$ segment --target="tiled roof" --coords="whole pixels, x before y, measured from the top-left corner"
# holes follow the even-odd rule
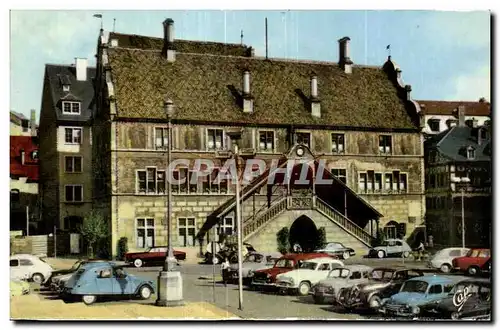
[[[174,119],[194,121],[205,121],[247,124],[319,125],[370,128],[416,129],[403,100],[399,97],[397,88],[381,68],[354,66],[352,74],[347,74],[334,63],[277,60],[260,58],[198,54],[177,53],[175,62],[169,64],[160,51],[118,48],[108,48],[108,55],[114,86],[118,116],[128,118],[166,119],[162,103],[167,94],[176,108]],[[243,113],[240,105],[242,85],[242,71],[247,68],[251,74],[251,93],[254,98],[254,112],[250,114]],[[306,100],[310,89],[310,77],[313,72],[317,75],[319,98],[321,102],[321,118],[313,117]]]
[[[489,116],[491,113],[491,104],[487,102],[470,102],[440,101],[422,100],[417,101],[420,105],[423,113],[426,115],[457,115],[456,111],[460,105],[465,106],[465,114],[468,116]]]
[[[252,48],[245,45],[223,43],[217,42],[207,42],[201,41],[181,40],[176,39],[175,42],[175,47],[177,52],[223,55],[240,56],[249,57],[252,53]],[[163,38],[159,38],[136,35],[123,34],[110,31],[109,40],[116,39],[118,42],[118,47],[127,48],[151,50],[162,50],[164,41]]]
[[[39,175],[39,166],[38,159],[32,159],[33,151],[38,151],[38,140],[36,137],[26,136],[10,136],[10,175],[16,177],[26,177],[32,181],[38,181]],[[25,154],[25,163],[22,165],[21,156],[21,150],[24,150]]]
[[[91,67],[87,68],[87,81],[78,81],[76,78],[76,69],[74,66],[62,65],[54,65],[46,64],[46,75],[50,82],[50,88],[54,102],[54,107],[56,108],[58,120],[79,121],[86,121],[90,119],[94,105],[94,89],[93,80],[96,73],[96,69]],[[81,111],[80,115],[70,115],[62,113],[61,105],[62,100],[81,100]],[[68,92],[63,91],[61,79],[69,80],[70,84],[70,91]]]

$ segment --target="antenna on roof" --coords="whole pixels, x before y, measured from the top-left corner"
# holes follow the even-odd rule
[[[240,39],[241,41],[241,45],[243,45],[243,36],[244,38],[243,30],[241,30]]]
[[[115,32],[115,28],[116,18],[113,18],[113,32]]]
[[[268,25],[267,16],[265,19],[265,47],[266,55],[266,59],[268,59]]]

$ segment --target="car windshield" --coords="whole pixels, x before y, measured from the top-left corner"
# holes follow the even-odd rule
[[[263,258],[263,256],[259,254],[250,254],[242,261],[245,262],[255,262],[259,263],[262,262]]]
[[[294,263],[293,260],[287,259],[279,259],[276,263],[274,267],[285,268],[292,268],[294,267]]]
[[[76,271],[78,268],[79,270],[79,268],[82,263],[82,261],[78,261],[76,262],[72,265],[71,270]]]
[[[370,278],[374,280],[384,280],[382,279],[390,280],[393,276],[394,272],[392,271],[388,271],[380,269],[376,269],[372,271],[370,275]]]
[[[428,285],[428,283],[424,281],[420,281],[410,280],[404,283],[402,289],[401,287],[401,292],[407,292],[424,293],[426,292]]]
[[[346,278],[349,274],[350,273],[348,269],[338,268],[337,269],[333,269],[328,275],[328,278]]]
[[[306,269],[315,270],[317,266],[317,263],[311,262],[303,262],[300,266],[299,268],[302,269]]]

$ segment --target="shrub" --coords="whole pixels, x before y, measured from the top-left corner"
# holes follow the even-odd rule
[[[286,227],[283,228],[277,232],[277,241],[278,251],[283,254],[287,253],[290,249],[289,236],[289,229]]]
[[[324,248],[327,242],[326,241],[326,231],[324,227],[322,227],[318,230],[317,231],[317,238],[315,242],[315,250]]]
[[[126,237],[122,237],[118,240],[117,245],[117,260],[124,260],[125,255],[128,251],[128,238]]]

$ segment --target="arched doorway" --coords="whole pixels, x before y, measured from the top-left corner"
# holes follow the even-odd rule
[[[314,222],[308,217],[303,215],[295,220],[290,228],[289,239],[290,246],[293,250],[294,245],[298,244],[301,248],[302,252],[312,252],[315,248],[315,244],[318,237],[318,230]]]

